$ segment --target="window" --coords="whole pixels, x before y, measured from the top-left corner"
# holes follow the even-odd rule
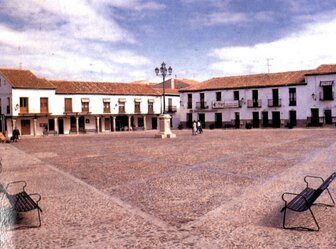
[[[10,105],[11,101],[10,97],[7,97],[7,110],[6,110],[8,115],[9,114],[11,113],[10,110]]]
[[[82,98],[82,112],[89,112],[89,99],[87,98]]]
[[[48,113],[48,98],[46,98],[42,97],[41,99],[40,97],[40,112],[43,113]]]
[[[64,99],[65,103],[65,112],[67,113],[71,113],[72,111],[72,98],[66,98]]]
[[[289,106],[296,106],[296,88],[289,88]]]
[[[119,102],[119,113],[125,113],[125,102]]]
[[[135,102],[135,113],[140,113],[141,112],[140,107],[140,102]]]
[[[188,98],[187,107],[188,109],[192,109],[192,94],[188,94]]]
[[[239,91],[235,91],[233,92],[234,96],[234,100],[239,100]]]
[[[322,88],[322,92],[320,94],[320,100],[333,100],[333,81],[322,81],[321,80],[320,85]]]
[[[28,113],[29,108],[28,103],[28,97],[20,97],[20,113]]]
[[[222,100],[221,96],[222,98],[221,93],[222,92],[216,92],[216,101],[220,101]]]
[[[2,114],[2,99],[0,97],[0,114]]]
[[[155,100],[148,100],[148,113],[154,113],[154,109],[153,107],[154,103],[153,105],[154,101]]]
[[[110,113],[111,112],[110,109],[110,102],[103,102],[104,106],[104,108],[103,112],[106,113]]]

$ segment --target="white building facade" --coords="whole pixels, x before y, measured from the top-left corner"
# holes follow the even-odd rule
[[[336,102],[334,99],[334,93],[336,77],[336,65],[323,65],[315,70],[310,70],[290,72],[266,74],[214,78],[195,86],[180,90],[181,103],[180,112],[181,123],[190,128],[193,120],[200,120],[204,127],[216,128],[229,127],[241,128],[245,127],[249,128],[270,127],[276,128],[287,127],[326,126],[335,125],[336,119]]]
[[[0,118],[1,123],[0,130],[7,133],[7,136],[11,136],[14,128],[17,127],[22,135],[66,134],[75,134],[92,132],[103,133],[119,131],[158,129],[158,117],[161,112],[162,100],[161,93],[147,85],[136,84],[118,83],[77,82],[61,81],[50,81],[38,78],[28,70],[0,69]],[[173,101],[168,100],[170,104],[175,104],[179,103],[179,96],[175,96]]]

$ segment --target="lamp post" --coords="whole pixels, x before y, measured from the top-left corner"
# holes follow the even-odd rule
[[[169,66],[168,70],[166,67],[166,64],[163,62],[161,65],[160,70],[157,66],[155,69],[155,72],[157,76],[162,76],[163,80],[163,108],[162,108],[163,110],[163,114],[165,114],[165,78],[167,75],[171,75],[172,73],[172,67]]]
[[[165,106],[165,79],[167,75],[171,75],[172,73],[172,69],[169,65],[168,70],[165,63],[163,61],[160,68],[156,67],[155,72],[157,76],[162,76],[163,80],[163,107],[161,110],[161,114],[159,117],[159,124],[160,132],[154,137],[161,138],[174,138],[177,136],[171,132],[170,126],[170,122],[171,116],[167,114],[166,115]]]

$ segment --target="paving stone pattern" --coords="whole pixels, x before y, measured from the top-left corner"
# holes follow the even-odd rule
[[[176,131],[177,139],[154,139],[155,131],[137,132],[121,132],[112,134],[24,138],[17,143],[0,145],[0,154],[3,159],[3,170],[0,182],[25,179],[28,183],[28,190],[42,194],[42,227],[37,229],[8,230],[9,225],[3,224],[0,231],[2,247],[7,248],[275,248],[336,248],[335,226],[336,222],[336,208],[313,207],[322,231],[315,233],[283,230],[280,210],[283,205],[281,194],[287,191],[299,193],[304,187],[303,177],[308,174],[326,177],[336,170],[336,129],[259,129],[255,130],[206,130],[202,135],[192,136],[188,130]],[[309,213],[289,215],[291,222],[310,220]],[[33,212],[24,216],[23,222],[37,222]],[[336,182],[330,187],[336,198]]]

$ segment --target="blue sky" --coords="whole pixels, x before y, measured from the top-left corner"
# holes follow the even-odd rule
[[[0,48],[1,54],[0,67],[23,68],[31,70],[40,76],[55,79],[107,81],[124,81],[147,80],[159,83],[160,78],[155,76],[154,69],[164,61],[173,68],[173,74],[180,78],[189,78],[202,81],[213,77],[283,71],[317,68],[320,64],[336,63],[336,2],[332,0],[203,0],[71,0],[0,0]]]

